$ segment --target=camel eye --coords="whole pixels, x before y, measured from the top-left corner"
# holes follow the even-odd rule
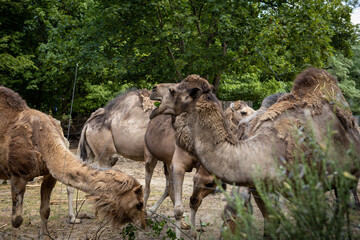
[[[209,188],[213,187],[215,184],[214,180],[213,182],[207,183],[205,186]]]
[[[143,207],[143,203],[141,202],[136,205],[137,210],[141,210]]]
[[[246,111],[242,111],[240,112],[242,115],[246,115],[248,113]]]

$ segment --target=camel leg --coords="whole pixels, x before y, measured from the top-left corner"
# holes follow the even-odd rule
[[[182,202],[182,190],[185,172],[186,166],[185,167],[186,160],[186,156],[181,156],[184,155],[178,152],[180,151],[175,150],[172,161],[171,171],[174,193],[174,213],[176,224],[178,228],[176,230],[176,234],[177,238],[180,238],[181,233],[179,228],[188,229],[191,227],[183,222],[182,223],[183,215],[183,211],[184,213]]]
[[[191,236],[195,238],[197,237],[196,226],[196,215],[198,208],[194,209],[196,208],[192,208],[190,209],[191,211],[190,221],[191,223]]]
[[[111,137],[110,139],[106,141],[106,145],[99,151],[101,152],[95,152],[94,155],[95,153],[94,163],[97,163],[99,167],[104,168],[110,168],[114,166],[118,160],[118,158],[116,155],[117,151],[114,145],[113,139]]]
[[[13,228],[12,231],[12,238],[16,240],[16,232],[15,228],[19,228],[21,225],[23,221],[22,213],[23,203],[23,199],[26,187],[27,182],[24,178],[15,176],[11,176],[11,183],[12,203],[13,203],[11,220]]]
[[[40,214],[42,222],[41,233],[40,239],[44,236],[49,236],[49,233],[47,227],[47,221],[49,217],[50,213],[50,199],[51,193],[56,183],[56,179],[49,174],[43,177],[43,181],[41,185],[41,195]]]
[[[268,212],[267,212],[265,204],[256,190],[252,190],[252,193],[254,197],[254,199],[262,214],[264,219],[264,239],[271,238],[272,238],[269,234],[269,229],[268,231],[269,225]],[[280,224],[279,222],[278,224]]]
[[[81,223],[81,219],[77,218],[76,217],[74,213],[73,206],[74,191],[75,189],[73,187],[67,186],[68,205],[69,222],[73,224],[76,224]]]
[[[360,203],[357,193],[357,191],[356,186],[355,188],[351,190],[354,198],[356,209],[360,211]]]
[[[146,210],[147,203],[150,193],[150,185],[155,166],[156,166],[158,160],[152,156],[152,155],[149,151],[145,145],[144,153],[145,167],[145,180],[144,199],[144,207]],[[168,196],[167,185],[166,186],[165,191],[161,197],[150,210],[149,216],[151,216],[153,212],[155,212],[159,206],[160,206],[164,199]]]
[[[166,165],[164,163],[164,170],[166,181],[166,185],[163,193],[161,197],[160,198],[150,210],[152,213],[155,212],[162,203],[166,198],[168,195],[169,197],[169,173],[168,173]],[[172,202],[174,202],[174,200],[173,195],[170,195]]]

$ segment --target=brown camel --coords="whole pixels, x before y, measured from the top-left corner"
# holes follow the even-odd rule
[[[254,187],[254,178],[259,178],[266,182],[270,181],[277,183],[277,166],[283,163],[278,159],[284,159],[288,163],[293,162],[296,144],[293,133],[295,129],[299,131],[311,131],[310,128],[314,129],[315,138],[319,145],[323,145],[329,135],[329,129],[326,123],[332,123],[331,131],[333,144],[330,152],[343,155],[348,148],[353,147],[357,157],[356,162],[351,162],[348,171],[358,179],[359,173],[358,165],[360,153],[360,133],[347,103],[340,90],[334,77],[324,70],[310,68],[302,73],[295,79],[292,91],[282,97],[264,113],[255,118],[249,123],[250,127],[246,132],[247,138],[239,141],[230,133],[228,123],[224,119],[222,111],[215,96],[211,92],[211,88],[206,80],[196,75],[191,75],[178,84],[168,88],[168,93],[164,95],[165,90],[159,91],[162,86],[158,85],[153,88],[151,98],[162,102],[160,106],[152,112],[151,117],[161,114],[171,114],[180,116],[185,113],[189,118],[187,127],[192,134],[188,144],[184,143],[182,145],[195,152],[199,160],[206,169],[224,181],[242,186]],[[264,218],[268,216],[263,201],[259,196],[255,198]],[[340,157],[340,165],[346,165],[345,159]]]
[[[149,99],[150,93],[148,90],[136,90],[127,93],[116,98],[104,107],[99,109],[93,113],[84,125],[79,143],[78,152],[83,160],[89,163],[93,162],[98,164],[102,167],[110,167],[114,165],[118,159],[117,154],[122,155],[130,159],[140,161],[145,161],[145,177],[144,204],[146,208],[148,198],[150,194],[150,185],[153,172],[158,160],[164,163],[166,182],[166,187],[161,197],[149,211],[154,213],[168,195],[174,203],[174,211],[177,221],[177,226],[181,226],[180,222],[183,214],[182,199],[182,188],[185,172],[190,172],[196,164],[197,160],[186,152],[177,146],[170,116],[160,116],[150,121],[149,115],[155,107],[154,102]],[[199,191],[207,191],[201,195],[204,197],[210,193],[206,188]],[[209,178],[213,178],[208,172],[202,171]],[[193,217],[191,221],[195,223],[195,214]],[[163,84],[169,87],[174,84]],[[183,228],[187,228],[186,224],[183,223]],[[177,231],[180,234],[179,228]]]
[[[51,192],[57,180],[90,194],[90,199],[94,201],[97,214],[100,218],[106,218],[115,225],[121,225],[131,221],[135,223],[141,223],[144,227],[146,214],[143,208],[143,192],[142,187],[137,180],[122,173],[110,170],[100,171],[83,164],[67,149],[61,127],[52,117],[36,110],[30,109],[25,102],[18,94],[7,88],[0,86],[0,168],[0,179],[11,179],[12,200],[13,204],[11,220],[13,228],[13,237],[17,236],[14,228],[19,228],[23,221],[22,214],[23,199],[27,182],[38,176],[44,176],[41,186],[41,197],[40,214],[42,221],[41,238],[48,235],[47,222],[50,212],[49,204]]]

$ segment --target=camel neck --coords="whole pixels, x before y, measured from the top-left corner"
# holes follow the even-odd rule
[[[246,140],[240,141],[235,141],[227,128],[226,120],[222,117],[220,112],[211,112],[210,115],[208,109],[199,109],[190,117],[189,128],[192,133],[194,148],[199,160],[206,170],[216,175],[216,177],[228,183],[234,183],[238,185],[252,186],[254,177],[261,175],[261,178],[272,178],[276,172],[273,157],[276,155],[271,143],[275,141],[269,134],[264,133],[260,133]]]

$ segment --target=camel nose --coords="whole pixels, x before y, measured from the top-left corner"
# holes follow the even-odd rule
[[[195,197],[191,196],[190,199],[190,205],[195,205],[197,201],[197,197]]]
[[[156,92],[157,86],[154,86],[152,89],[153,93],[155,90]]]

